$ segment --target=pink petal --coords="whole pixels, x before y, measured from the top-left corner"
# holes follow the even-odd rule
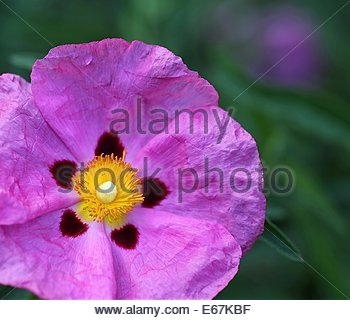
[[[17,76],[7,74],[0,76],[0,144],[1,148],[0,157],[0,224],[7,224],[20,223],[44,213],[55,210],[74,203],[76,198],[73,192],[67,193],[58,192],[59,188],[51,176],[49,167],[55,160],[66,159],[73,159],[70,153],[45,121],[32,101],[30,86],[26,81]]]
[[[93,157],[97,141],[102,134],[110,129],[119,130],[125,129],[125,124],[113,125],[115,119],[124,119],[125,115],[120,112],[112,115],[112,110],[118,108],[128,111],[130,118],[130,132],[121,134],[121,139],[130,158],[153,136],[147,128],[152,119],[159,118],[159,114],[149,114],[152,107],[160,107],[171,114],[177,109],[189,108],[201,106],[216,105],[218,101],[217,93],[209,83],[199,77],[197,73],[189,71],[181,59],[166,49],[158,46],[148,45],[138,41],[130,43],[120,39],[109,39],[98,42],[78,45],[67,45],[54,48],[44,59],[37,61],[33,68],[32,77],[32,85],[35,101],[47,121],[79,160],[86,161]],[[142,99],[142,121],[141,128],[146,129],[147,134],[137,134],[136,103],[138,97]]]
[[[117,283],[117,299],[212,299],[218,292],[224,288],[237,272],[241,254],[240,247],[226,229],[217,224],[187,217],[182,217],[153,209],[139,208],[130,213],[129,222],[135,225],[140,233],[138,246],[133,250],[127,250],[119,248],[112,242]]]
[[[222,141],[219,141],[220,130],[216,122],[214,113],[222,120],[228,114],[221,109],[212,107],[208,112],[208,134],[203,133],[204,118],[200,113],[196,114],[193,126],[194,131],[192,135],[189,130],[190,123],[182,120],[179,133],[175,133],[174,124],[170,130],[171,134],[162,134],[150,141],[138,155],[134,165],[142,170],[141,175],[152,175],[159,167],[160,171],[155,177],[160,179],[166,185],[170,192],[168,196],[161,202],[159,209],[185,216],[192,216],[196,218],[219,222],[229,230],[241,246],[244,253],[251,247],[263,230],[265,215],[266,203],[262,188],[262,171],[258,151],[254,140],[237,122],[230,118],[227,128],[223,135]],[[245,173],[237,173],[235,180],[235,191],[231,188],[230,177],[234,169],[247,170],[251,176],[251,187],[244,192],[237,192],[237,190],[244,190],[248,183]],[[181,194],[179,185],[189,189],[196,184],[194,178],[199,184],[192,193],[182,193],[183,200],[180,201]],[[214,172],[208,173],[206,182],[206,173],[215,168],[221,170],[223,174],[223,182],[221,185],[219,173]],[[199,178],[187,171],[181,175],[178,171],[187,168],[194,169]],[[206,169],[204,161],[209,161]],[[145,170],[145,161],[147,165],[147,174]],[[219,185],[223,186],[222,193]]]
[[[88,231],[76,238],[63,237],[59,230],[61,211],[57,211],[37,218],[25,224],[0,227],[0,283],[30,290],[42,298],[49,299],[113,299],[115,295],[115,276],[113,270],[113,260],[110,249],[110,243],[107,238],[102,224],[91,224]]]

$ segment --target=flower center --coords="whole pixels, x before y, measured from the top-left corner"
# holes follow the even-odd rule
[[[85,168],[77,172],[73,179],[74,189],[80,197],[80,202],[77,209],[78,214],[84,222],[88,222],[95,221],[100,222],[104,221],[113,228],[120,227],[126,224],[126,215],[138,204],[143,202],[144,198],[140,189],[141,179],[137,177],[138,170],[134,169],[130,164],[125,162],[125,152],[121,158],[118,158],[113,155],[105,155],[97,156],[87,164]]]

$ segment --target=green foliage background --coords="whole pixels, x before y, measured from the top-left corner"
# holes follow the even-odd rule
[[[218,298],[225,299],[345,299],[345,295],[350,296],[349,222],[350,204],[350,104],[350,51],[349,30],[350,6],[343,10],[319,30],[316,35],[324,66],[317,85],[312,89],[279,87],[263,78],[251,87],[235,101],[233,100],[255,80],[236,56],[249,50],[249,45],[235,44],[232,31],[235,26],[234,19],[238,16],[244,20],[246,13],[252,10],[259,12],[286,3],[304,10],[312,17],[315,26],[319,25],[343,4],[345,0],[304,1],[242,0],[233,1],[185,0],[102,0],[98,1],[36,0],[1,0],[0,5],[0,73],[8,72],[22,75],[28,79],[33,61],[44,56],[52,46],[32,29],[38,30],[53,45],[88,42],[109,37],[121,37],[129,40],[138,39],[149,43],[163,45],[183,58],[189,68],[197,71],[215,86],[220,95],[221,106],[234,106],[236,110],[235,118],[256,138],[265,167],[271,168],[282,165],[290,167],[295,177],[295,190],[285,197],[269,194],[267,215],[271,221],[270,230],[285,242],[291,241],[304,257],[301,261],[286,247],[268,231],[244,258],[238,274],[228,287],[219,294]],[[35,299],[33,295],[24,290],[0,286],[0,297],[7,299]],[[219,29],[215,13],[222,4],[228,12]],[[29,26],[1,2],[3,1],[34,28]],[[275,224],[282,232],[275,229]]]

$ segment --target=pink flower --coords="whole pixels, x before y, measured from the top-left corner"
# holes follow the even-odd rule
[[[214,297],[236,274],[241,257],[252,245],[263,230],[265,211],[265,198],[259,187],[260,161],[254,139],[222,110],[218,108],[218,95],[209,83],[187,68],[180,59],[164,48],[136,41],[129,43],[120,39],[110,39],[99,42],[79,45],[67,45],[55,48],[43,59],[36,62],[31,75],[31,84],[17,76],[6,74],[0,77],[0,275],[0,283],[28,289],[45,299],[208,299]],[[199,111],[190,118],[183,113],[179,122],[176,116],[180,110]],[[249,188],[243,192],[234,192],[232,183],[240,191],[249,182]],[[160,107],[167,116],[160,122]],[[234,168],[241,168],[240,172],[229,175]]]
[[[296,7],[290,6],[280,6],[269,10],[261,21],[259,28],[259,32],[260,38],[257,42],[259,47],[257,51],[260,52],[260,59],[255,59],[258,63],[256,70],[259,75],[263,73],[285,56],[283,60],[270,71],[267,77],[275,83],[280,85],[289,86],[312,87],[319,82],[322,66],[320,53],[321,51],[317,37],[311,37],[316,27],[313,25],[312,20],[306,13]]]

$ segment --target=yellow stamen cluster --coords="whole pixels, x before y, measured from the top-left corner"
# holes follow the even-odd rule
[[[125,162],[125,152],[122,158],[118,158],[113,155],[105,155],[97,156],[91,161],[87,165],[84,169],[77,172],[73,179],[74,190],[80,195],[81,201],[78,207],[78,213],[82,220],[86,222],[95,221],[100,222],[104,221],[109,224],[112,228],[124,226],[125,222],[125,217],[138,203],[142,203],[144,198],[140,189],[141,179],[137,177],[138,170],[134,169],[130,164]]]

